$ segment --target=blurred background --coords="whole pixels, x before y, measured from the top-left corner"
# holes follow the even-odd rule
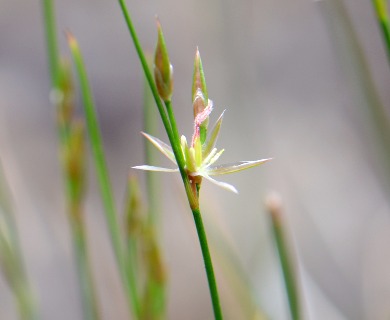
[[[211,123],[227,108],[218,146],[226,149],[220,163],[274,157],[273,161],[264,166],[220,179],[235,185],[240,193],[235,195],[205,182],[202,188],[202,208],[207,231],[212,239],[216,233],[225,235],[247,274],[257,304],[270,319],[288,319],[288,307],[264,200],[269,191],[277,191],[283,199],[289,237],[298,259],[305,314],[307,319],[388,319],[390,315],[390,250],[389,169],[371,113],[373,104],[389,110],[390,69],[370,1],[359,0],[285,1],[280,0],[210,1],[181,0],[153,1],[127,1],[142,43],[152,53],[156,40],[155,13],[160,17],[174,70],[175,84],[173,103],[180,132],[189,137],[192,132],[191,85],[195,48],[199,45],[210,96],[214,103]],[[40,1],[0,1],[0,155],[16,208],[18,227],[29,276],[36,293],[43,319],[83,319],[69,228],[64,206],[64,192],[58,160],[58,146],[54,108],[49,100],[50,85]],[[68,29],[76,36],[83,52],[96,103],[118,207],[123,208],[126,181],[132,166],[144,164],[142,126],[143,74],[117,2],[105,0],[56,0],[56,8],[61,54],[70,56],[63,32]],[[161,180],[163,205],[160,218],[162,243],[169,276],[169,319],[212,319],[212,310],[198,241],[179,175],[157,174]],[[89,187],[86,207],[88,238],[103,319],[128,319],[123,292],[113,259],[94,172],[91,162],[89,168]],[[223,272],[224,262],[214,253],[214,260],[226,319],[240,319],[234,290]],[[0,276],[0,319],[18,319],[11,293],[4,279]],[[218,242],[212,240],[212,252],[218,252]],[[160,130],[161,140],[168,141],[164,131]],[[167,160],[161,158],[155,165],[165,165]],[[144,179],[143,172],[136,172],[140,179]]]

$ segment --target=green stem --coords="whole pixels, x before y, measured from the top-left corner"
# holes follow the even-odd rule
[[[271,200],[268,206],[268,208],[271,218],[272,226],[272,230],[275,240],[278,252],[280,262],[283,274],[284,281],[289,304],[291,317],[293,320],[297,320],[301,319],[301,312],[297,276],[295,270],[295,266],[292,259],[292,255],[285,237],[286,233],[284,227],[280,203],[272,200]]]
[[[131,19],[124,0],[118,0],[123,13],[125,20],[143,69],[146,78],[150,87],[167,134],[175,156],[179,169],[185,188],[191,209],[198,206],[197,200],[192,193],[189,180],[185,170],[185,163],[180,144],[180,140],[175,139],[175,136],[178,137],[178,133],[173,134],[173,129],[169,121],[162,102],[161,100],[146,58],[143,51]]]
[[[129,289],[131,293],[132,299],[132,303],[134,311],[133,310],[136,319],[140,319],[141,315],[141,307],[139,293],[138,287],[139,289],[137,274],[137,256],[136,252],[137,250],[137,246],[134,239],[130,237],[127,242],[127,259],[128,257],[127,270],[130,287]]]
[[[209,251],[207,239],[206,234],[204,228],[199,206],[196,208],[191,208],[193,215],[201,248],[206,271],[208,282],[213,308],[215,320],[223,319],[220,305],[218,291],[212,263],[211,256]],[[168,112],[168,116],[172,127],[172,131],[174,135],[175,141],[180,141],[179,135],[173,110],[171,103],[171,101],[165,101],[165,105]],[[196,197],[198,204],[200,184],[195,184],[195,190],[191,189],[191,184],[189,184],[190,191],[186,190],[187,196],[191,204],[190,197]]]
[[[79,79],[87,125],[87,128],[91,144],[95,166],[106,216],[109,228],[112,243],[115,255],[119,265],[122,265],[122,245],[120,236],[120,232],[112,190],[105,158],[102,140],[99,128],[98,120],[93,101],[92,94],[81,54],[77,47],[71,44],[71,48]]]
[[[340,64],[347,77],[348,84],[354,91],[356,107],[360,107],[360,112],[364,121],[368,121],[371,130],[373,134],[373,151],[377,152],[385,174],[380,174],[379,179],[388,190],[390,189],[390,120],[387,111],[380,98],[374,83],[368,64],[349,15],[343,1],[335,0],[317,2],[325,17],[330,34],[331,39],[335,41],[335,47],[337,55],[340,59]]]
[[[86,239],[85,228],[82,221],[78,220],[79,221],[71,221],[72,236],[75,250],[75,254],[76,258],[79,281],[81,289],[83,302],[84,314],[84,320],[96,320],[100,319],[94,286],[91,273],[90,265],[87,253],[87,248]],[[80,213],[71,215],[81,217]]]
[[[157,90],[152,74],[150,71],[147,60],[144,54],[136,33],[125,3],[124,0],[118,0],[127,25],[128,29],[133,40],[134,45],[140,60],[146,78],[153,95],[155,101],[166,131],[170,140],[172,138],[170,125],[165,111]]]
[[[13,294],[19,315],[21,320],[37,320],[38,316],[36,311],[34,298],[31,292],[24,269],[18,256],[18,254],[13,246],[12,242],[0,233],[0,268],[3,272],[9,286]]]
[[[133,306],[137,305],[135,298],[132,294],[131,286],[126,270],[126,265],[124,257],[123,245],[121,237],[121,231],[119,227],[112,190],[105,159],[103,145],[91,91],[88,80],[82,57],[75,39],[68,33],[68,39],[74,61],[77,71],[81,88],[83,103],[87,124],[87,128],[90,139],[96,171],[100,188],[101,195],[104,207],[104,211],[108,227],[112,245],[117,264],[122,281],[125,283],[126,293]]]
[[[171,103],[171,101],[164,101],[167,110],[170,123],[172,131],[172,135],[173,143],[171,140],[171,143],[175,156],[182,178],[189,203],[191,209],[199,208],[199,204],[198,195],[194,192],[190,181],[185,168],[185,160],[181,148],[181,144],[176,122]]]
[[[199,208],[197,209],[193,209],[192,211],[195,223],[200,244],[207,276],[214,314],[215,320],[222,320],[223,318],[221,309],[216,281],[213,269],[213,266],[209,249],[206,235],[201,215]]]
[[[14,217],[14,212],[11,203],[9,189],[3,171],[1,164],[0,165],[0,225],[3,225],[0,229],[0,269],[3,268],[3,271],[13,293],[17,306],[20,317],[23,320],[35,320],[39,319],[36,302],[31,288],[25,267],[25,265],[21,250],[16,224]]]
[[[377,17],[378,23],[382,31],[383,39],[389,63],[390,63],[390,29],[389,18],[387,10],[387,0],[372,0]]]
[[[50,77],[51,75],[51,82],[52,88],[55,88],[57,83],[59,70],[59,57],[57,41],[57,32],[56,28],[54,8],[54,4],[52,0],[43,0],[43,12],[45,31],[47,50],[48,54]]]
[[[14,288],[18,305],[19,312],[21,319],[26,320],[37,320],[39,319],[37,313],[35,304],[35,300],[28,285],[27,284],[26,279],[25,279],[21,281],[21,283],[15,288]]]
[[[185,169],[185,162],[183,154],[181,150],[180,140],[170,101],[166,101],[165,104],[168,112],[169,120],[165,111],[152,75],[150,71],[144,54],[126,6],[124,0],[118,0],[131,36],[140,60],[141,64],[155,100],[158,109],[170,142],[176,159],[183,182],[191,210],[192,210],[199,238],[206,269],[215,317],[218,320],[222,319],[222,314],[220,306],[217,288],[206,237],[199,209],[199,204],[197,195],[193,191],[192,187]]]

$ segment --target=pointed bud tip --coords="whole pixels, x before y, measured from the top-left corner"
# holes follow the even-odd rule
[[[160,20],[157,14],[155,16],[156,25],[158,30],[160,31],[162,29]]]
[[[77,41],[75,37],[73,35],[69,30],[65,30],[65,35],[67,39],[68,43],[71,48],[76,48],[77,46]]]
[[[158,34],[157,43],[154,59],[154,75],[155,81],[160,97],[165,101],[170,100],[172,95],[173,89],[173,68],[170,62],[167,48],[166,47],[165,41],[162,29],[160,22],[156,16],[157,30]]]
[[[200,54],[198,45],[196,48],[195,59],[200,59]]]
[[[192,101],[194,102],[196,96],[198,92],[199,91],[200,91],[205,101],[205,104],[207,104],[208,96],[207,92],[207,88],[204,74],[203,67],[200,55],[199,49],[197,46],[194,61],[193,79],[192,90]]]
[[[270,214],[275,218],[280,216],[282,209],[282,200],[280,194],[274,191],[270,192],[269,192],[265,199],[265,205]]]

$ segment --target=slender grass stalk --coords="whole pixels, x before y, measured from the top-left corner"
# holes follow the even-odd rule
[[[67,35],[69,44],[78,75],[80,84],[84,108],[87,124],[87,128],[90,140],[98,179],[107,221],[108,223],[111,239],[115,255],[119,265],[123,265],[121,261],[123,260],[122,242],[121,243],[120,232],[112,190],[105,158],[102,140],[97,117],[90,87],[83,61],[76,39],[68,33]]]
[[[317,1],[316,2],[323,14],[332,39],[335,43],[335,47],[337,56],[340,60],[340,64],[347,77],[348,82],[354,91],[356,105],[360,108],[359,112],[368,123],[373,134],[373,143],[375,150],[379,155],[381,164],[383,166],[385,174],[380,174],[379,179],[388,190],[390,190],[390,121],[388,113],[380,99],[362,49],[348,13],[342,1],[337,0]]]
[[[27,275],[21,251],[18,234],[14,218],[14,214],[9,196],[9,193],[5,177],[1,165],[0,166],[0,268],[4,273],[7,281],[13,293],[16,303],[20,318],[23,320],[38,320],[39,318],[36,302]]]
[[[204,262],[207,276],[212,303],[214,312],[214,316],[216,320],[223,320],[222,312],[219,299],[218,291],[215,277],[210,253],[206,235],[203,223],[201,214],[199,208],[197,209],[192,209],[193,216],[201,248]]]
[[[54,1],[52,0],[42,0],[43,4],[43,13],[46,41],[48,56],[50,76],[51,76],[51,82],[52,88],[55,88],[57,83],[59,72],[59,59],[57,35],[56,22],[55,24]]]
[[[169,119],[168,119],[160,98],[155,82],[150,71],[136,32],[132,22],[124,0],[118,0],[128,28],[140,60],[143,69],[152,92],[170,142],[176,159],[183,182],[190,207],[192,211],[199,239],[206,271],[215,319],[220,320],[222,319],[222,315],[217,288],[210,254],[207,242],[207,238],[204,229],[199,206],[199,201],[197,192],[194,192],[194,188],[192,187],[185,169],[185,164],[184,157],[181,150],[179,134],[177,128],[170,101],[165,101]]]
[[[177,161],[182,179],[184,183],[186,192],[191,208],[198,207],[198,200],[192,192],[192,188],[190,184],[189,180],[184,168],[185,163],[183,155],[181,151],[180,140],[175,140],[169,120],[160,97],[151,72],[148,65],[145,55],[141,46],[137,35],[125,3],[124,0],[119,0],[119,3],[136,50],[140,60],[146,78],[153,95],[165,129],[167,133],[168,137]]]
[[[287,242],[282,210],[280,200],[276,195],[270,195],[267,199],[266,206],[271,218],[272,230],[280,260],[285,286],[289,304],[291,319],[296,320],[301,319],[302,315],[300,302],[300,298],[298,290],[298,281],[294,263],[292,257],[291,251]]]
[[[93,99],[81,53],[76,40],[69,32],[67,37],[77,72],[81,89],[84,109],[87,125],[87,130],[89,135],[92,151],[93,159],[95,163],[95,168],[97,175],[106,219],[113,249],[120,275],[122,279],[129,302],[134,308],[137,304],[135,296],[132,294],[132,290],[126,268],[126,263],[121,235],[121,229],[119,228],[118,219],[114,202],[113,194],[110,181],[104,153],[103,145]]]
[[[201,214],[199,207],[195,208],[191,208],[200,244],[206,271],[209,287],[214,313],[215,319],[223,319],[222,314],[217,286],[212,262],[208,244],[207,238],[204,227]],[[175,118],[170,100],[164,102],[167,110],[171,125],[174,136],[174,139],[180,140],[177,127]],[[199,184],[196,184],[196,195],[199,204]],[[192,196],[194,193],[192,190],[191,192]]]
[[[24,272],[20,263],[16,252],[11,243],[4,234],[0,233],[0,269],[2,270],[6,280],[13,294],[20,319],[25,320],[30,320],[37,319],[35,312],[36,312],[29,287],[25,279]]]
[[[88,254],[85,227],[83,222],[76,219],[72,219],[71,223],[72,237],[74,245],[76,260],[77,264],[78,276],[82,294],[83,305],[84,313],[84,320],[96,320],[100,319],[100,315],[98,310],[98,306],[96,296],[95,288],[93,282]],[[73,212],[70,214],[76,216],[82,213]]]
[[[388,61],[390,64],[390,24],[388,11],[387,4],[387,0],[372,0],[379,26],[381,29],[386,52],[387,54]]]
[[[75,119],[70,115],[69,121],[62,124],[68,128],[59,128],[59,131],[63,131],[66,137],[61,143],[63,170],[66,188],[68,217],[70,224],[80,286],[83,304],[84,316],[84,320],[96,320],[100,319],[90,263],[88,257],[85,223],[84,222],[84,213],[82,209],[82,205],[85,195],[85,162],[86,157],[85,148],[84,123]],[[66,111],[67,104],[63,106]],[[62,108],[58,108],[60,113]],[[59,127],[61,127],[61,123],[59,123]]]
[[[59,85],[63,95],[61,101],[55,101],[58,114],[58,132],[62,148],[67,149],[72,141],[71,123],[72,121],[73,106],[70,102],[73,88],[70,80],[71,76],[67,63],[60,65],[55,14],[54,0],[43,0],[43,12],[46,41],[52,89],[58,89]],[[94,288],[90,266],[87,255],[86,235],[80,206],[81,199],[73,193],[81,191],[75,189],[75,181],[72,181],[72,169],[68,173],[64,167],[64,173],[67,189],[68,214],[72,232],[72,238],[74,246],[79,280],[83,299],[84,318],[87,320],[96,320],[100,318],[96,301],[96,296]],[[71,163],[65,164],[71,166],[75,159],[83,162],[82,155],[78,154],[71,154],[72,159],[67,158]],[[76,184],[83,183],[77,180]],[[70,152],[76,151],[72,149]]]

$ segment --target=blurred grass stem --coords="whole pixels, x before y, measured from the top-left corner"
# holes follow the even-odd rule
[[[103,203],[105,216],[108,226],[110,238],[120,275],[124,284],[127,296],[133,308],[136,308],[137,304],[135,296],[132,294],[132,290],[126,268],[126,264],[121,236],[121,230],[119,226],[113,195],[104,153],[103,145],[98,122],[91,91],[88,80],[81,53],[76,40],[69,32],[67,35],[69,44],[77,72],[80,84],[87,126],[87,130],[89,135],[92,149],[92,153]],[[137,314],[136,310],[132,311]]]
[[[13,209],[11,203],[9,190],[1,163],[0,165],[0,269],[2,268],[6,279],[14,295],[19,314],[21,320],[37,320],[39,319],[36,302],[29,282],[22,255]]]
[[[387,54],[388,62],[390,65],[390,25],[387,4],[387,0],[372,0],[378,22],[379,27],[381,28],[385,49]]]
[[[85,227],[83,222],[74,219],[71,221],[72,239],[73,239],[75,252],[77,265],[78,275],[80,285],[83,299],[84,319],[87,320],[96,320],[100,319],[96,297],[95,290],[93,283],[89,260],[88,255]],[[71,212],[70,215],[76,216],[82,214],[80,213]]]
[[[222,312],[219,299],[218,290],[214,273],[213,266],[210,253],[206,235],[204,227],[200,210],[198,209],[200,208],[192,210],[194,220],[201,248],[203,258],[207,276],[214,314],[215,320],[223,320]]]
[[[57,39],[57,32],[55,20],[54,4],[54,0],[43,0],[43,13],[46,41],[47,50],[49,63],[49,69],[51,80],[52,89],[56,87],[59,73],[59,57]]]
[[[299,293],[298,290],[298,281],[294,263],[292,257],[292,253],[290,249],[286,238],[285,223],[281,206],[281,201],[277,195],[270,195],[267,199],[266,206],[271,218],[272,230],[276,245],[283,274],[284,282],[289,304],[291,319],[294,320],[300,320],[302,316]]]
[[[352,92],[355,96],[355,104],[360,107],[359,111],[362,119],[368,123],[373,136],[372,138],[374,147],[373,152],[378,152],[382,166],[385,174],[379,174],[379,179],[388,190],[390,190],[390,121],[388,113],[380,99],[369,69],[367,62],[350,18],[343,2],[338,0],[317,1],[316,2],[323,14],[332,40],[334,44],[336,55],[340,60],[340,65],[346,75],[348,83]]]

